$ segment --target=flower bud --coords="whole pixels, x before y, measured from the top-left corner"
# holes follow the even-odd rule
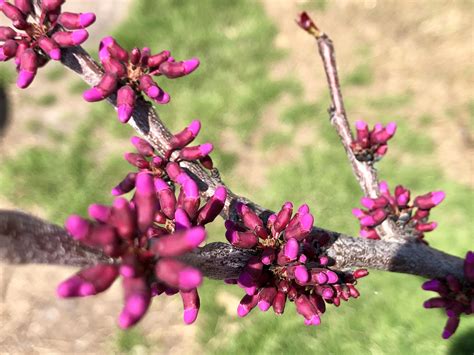
[[[267,238],[268,234],[267,230],[263,227],[263,222],[254,211],[247,206],[248,205],[240,204],[237,207],[237,211],[239,215],[240,215],[245,226],[255,233],[259,237],[263,239]]]
[[[197,224],[204,225],[213,221],[217,217],[224,207],[227,196],[227,190],[221,186],[216,189],[214,194],[204,206],[200,210],[197,217]]]
[[[117,93],[117,109],[119,121],[123,123],[127,123],[132,116],[133,110],[135,105],[136,95],[133,89],[130,86],[126,85],[120,88]]]
[[[83,97],[86,101],[91,102],[101,101],[112,94],[116,90],[117,82],[117,76],[113,74],[106,73],[101,79],[98,85],[88,90],[83,93]]]
[[[13,57],[17,54],[18,46],[17,42],[15,40],[9,39],[5,41],[2,48],[3,54],[5,57],[4,61],[10,58]]]
[[[111,215],[112,209],[108,206],[97,204],[91,204],[88,208],[88,212],[89,216],[99,222],[106,223],[109,221]]]
[[[438,226],[437,222],[431,222],[429,223],[417,224],[415,228],[417,231],[422,232],[429,232],[434,230]]]
[[[14,3],[15,6],[26,16],[27,16],[32,13],[33,9],[33,4],[32,6],[31,0],[15,0]]]
[[[153,80],[151,76],[147,75],[144,75],[140,77],[140,89],[144,91],[146,95],[153,99],[157,99],[159,97],[163,95],[163,91]]]
[[[172,149],[179,149],[183,148],[194,140],[199,133],[201,126],[200,121],[194,119],[189,126],[185,128],[180,132],[173,136],[170,142]]]
[[[273,225],[274,230],[278,233],[280,232],[286,227],[290,220],[293,210],[293,206],[291,202],[286,202],[282,207],[282,208],[278,214],[274,224]]]
[[[170,52],[166,50],[159,53],[160,54],[153,55],[148,58],[147,64],[149,68],[153,70],[153,69],[158,67],[163,63],[167,61],[170,56]]]
[[[0,41],[5,41],[9,39],[13,39],[17,36],[17,32],[13,29],[9,27],[5,26],[0,26]]]
[[[135,136],[131,137],[131,142],[137,150],[139,154],[143,155],[144,156],[149,157],[153,156],[154,152],[154,150],[152,146],[145,140],[139,137]]]
[[[239,317],[245,317],[258,303],[259,297],[258,295],[254,295],[250,296],[249,295],[245,295],[240,302],[237,311]]]
[[[361,146],[363,148],[367,148],[369,145],[369,131],[367,123],[359,120],[360,121],[356,121],[356,125],[357,141]]]
[[[308,298],[311,303],[316,310],[318,314],[319,315],[324,313],[326,309],[325,303],[322,297],[316,293],[313,293],[309,295]]]
[[[134,212],[130,204],[126,199],[122,198],[118,198],[114,200],[114,201],[110,217],[110,222],[116,229],[119,236],[125,239],[131,239],[134,237],[136,229],[136,217]]]
[[[360,236],[367,239],[379,240],[380,238],[377,231],[375,229],[371,228],[361,228],[360,232]]]
[[[264,248],[261,255],[261,262],[265,265],[271,265],[275,259],[275,251],[273,248],[267,247],[268,248]]]
[[[275,314],[280,315],[284,313],[285,306],[286,302],[286,293],[284,293],[280,291],[278,291],[273,301],[273,309],[275,313]]]
[[[60,9],[60,7],[64,4],[65,0],[42,0],[41,5],[41,7],[44,11],[49,12],[54,12]]]
[[[285,230],[285,239],[287,240],[291,238],[294,238],[300,241],[304,239],[309,233],[312,229],[314,220],[313,216],[310,213],[302,215],[298,215],[298,223],[293,227],[288,226]]]
[[[59,15],[58,21],[61,25],[67,29],[72,30],[83,29],[89,26],[95,22],[96,18],[95,13],[78,13],[64,12]]]
[[[206,233],[203,227],[196,227],[190,229],[182,230],[169,235],[163,236],[155,240],[151,248],[152,251],[161,257],[173,257],[185,254],[191,251],[197,247],[205,240]]]
[[[176,231],[188,229],[192,227],[192,223],[189,218],[186,212],[181,208],[177,208],[175,212],[175,217],[174,215],[175,223],[175,227]]]
[[[436,279],[434,279],[424,282],[422,286],[423,290],[433,291],[437,292],[441,294],[445,294],[449,291],[448,290],[446,287],[440,280]]]
[[[189,74],[193,72],[199,65],[199,60],[196,58],[194,58],[189,60],[180,62],[174,62],[166,61],[159,65],[159,72],[169,78],[176,78],[184,76]]]
[[[122,329],[126,329],[137,323],[145,314],[150,304],[151,298],[151,291],[144,278],[123,278],[123,286],[125,294],[125,305],[119,317],[119,325]]]
[[[3,1],[4,2],[0,2],[0,9],[4,14],[5,16],[11,20],[15,28],[23,30],[26,29],[28,26],[25,15],[20,11],[20,9],[13,5],[7,2]]]
[[[157,191],[157,195],[159,200],[162,212],[170,219],[173,219],[176,208],[177,201],[174,193],[169,185],[163,180],[159,178],[154,179],[155,190]]]
[[[277,289],[274,287],[265,287],[259,292],[258,296],[259,302],[258,300],[258,305],[261,310],[265,312],[266,311],[271,307],[275,298],[277,293]]]
[[[435,192],[431,192],[421,196],[416,197],[414,201],[414,205],[419,208],[424,209],[430,209],[436,206],[441,203],[444,199],[446,194],[442,191],[437,191]]]
[[[92,295],[102,292],[109,288],[118,276],[118,268],[114,265],[99,264],[81,271],[59,284],[57,288],[57,292],[58,296],[63,298],[68,297],[80,297]]]
[[[129,173],[117,186],[112,189],[112,195],[117,196],[124,194],[129,192],[135,188],[135,184],[137,173]]]
[[[155,190],[153,182],[153,177],[146,172],[142,172],[137,175],[136,182],[136,190],[134,198],[137,214],[137,219],[139,230],[144,233],[153,221],[156,208],[157,198],[156,200]]]
[[[36,74],[38,66],[37,56],[33,49],[29,48],[23,52],[21,57],[20,64],[19,73],[17,81],[17,86],[22,89],[27,88],[32,82]]]
[[[316,310],[309,300],[305,295],[301,295],[296,299],[295,303],[297,312],[302,315],[305,319],[305,324],[308,325],[316,325],[320,323],[320,320]]]
[[[125,160],[132,165],[140,169],[148,169],[150,165],[148,161],[141,155],[140,154],[127,152],[124,155]]]
[[[444,330],[442,334],[443,339],[447,339],[451,337],[454,333],[459,325],[460,319],[459,317],[450,317],[446,323]]]
[[[86,30],[82,29],[78,30],[72,32],[60,31],[54,33],[51,38],[61,47],[71,47],[80,45],[86,41],[90,35]]]
[[[195,181],[189,178],[182,184],[181,190],[183,193],[183,199],[182,203],[178,203],[179,207],[183,208],[191,219],[194,219],[196,215],[199,208],[200,201],[199,190],[197,185]]]
[[[233,246],[241,248],[250,249],[256,246],[258,242],[258,237],[254,233],[250,232],[241,232],[236,230],[228,229],[226,232],[226,238]]]
[[[57,43],[48,37],[44,36],[39,39],[38,43],[41,49],[52,59],[57,61],[61,59],[61,51]]]
[[[464,274],[467,280],[471,282],[474,282],[474,252],[470,251],[468,251],[465,258],[464,265]]]
[[[99,50],[103,49],[104,48],[109,52],[112,57],[121,61],[125,62],[129,60],[128,52],[124,49],[116,42],[114,38],[109,36],[102,39],[100,43]]]
[[[208,155],[212,152],[214,146],[210,143],[206,143],[201,145],[190,147],[186,147],[180,150],[179,155],[181,159],[189,161],[197,160]]]
[[[368,270],[364,269],[356,269],[353,274],[354,278],[358,279],[367,276],[369,274]]]
[[[286,258],[287,262],[293,261],[297,259],[299,252],[299,244],[297,240],[293,238],[289,238],[285,244],[283,249],[285,258]]]
[[[202,282],[202,276],[199,270],[190,267],[177,260],[168,258],[161,258],[156,265],[155,272],[157,277],[168,285],[181,290],[190,290],[199,286]]]
[[[196,288],[189,291],[179,291],[182,298],[184,310],[184,314],[183,317],[185,324],[193,324],[196,319],[199,311],[200,305],[200,301],[198,293]]]

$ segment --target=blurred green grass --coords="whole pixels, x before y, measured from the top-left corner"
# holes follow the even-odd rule
[[[349,211],[357,205],[361,195],[339,142],[327,119],[328,97],[309,103],[297,98],[302,88],[291,78],[277,81],[270,78],[269,68],[285,55],[273,46],[276,30],[259,5],[249,0],[226,2],[217,0],[185,1],[143,0],[135,2],[128,19],[113,33],[125,47],[148,45],[154,50],[170,49],[177,60],[197,55],[202,61],[200,69],[190,77],[159,82],[172,96],[171,104],[158,108],[162,118],[175,131],[191,120],[199,117],[203,123],[201,141],[210,140],[216,145],[215,159],[225,181],[230,181],[233,189],[275,210],[286,200],[310,205],[319,226],[357,235],[357,223]],[[217,299],[224,291],[240,299],[242,291],[208,279],[200,291],[202,301],[198,338],[206,353],[268,354],[273,353],[306,354],[317,352],[329,353],[378,354],[422,353],[443,354],[449,352],[460,353],[471,346],[474,321],[465,319],[452,341],[442,341],[440,337],[445,318],[440,312],[423,310],[421,304],[430,295],[420,290],[421,279],[411,276],[372,272],[370,277],[360,281],[361,298],[343,304],[339,309],[329,308],[319,327],[307,328],[290,303],[282,318],[254,310],[244,321],[228,314]],[[106,104],[93,104],[88,118],[76,117],[81,123],[79,130],[56,142],[52,148],[27,148],[14,157],[2,161],[0,173],[0,193],[19,207],[27,210],[33,206],[44,208],[51,220],[61,224],[67,215],[74,213],[84,214],[90,202],[107,203],[111,201],[109,191],[129,169],[119,154],[108,156],[100,155],[104,137],[129,150],[128,137],[133,134],[129,127],[118,124],[113,109]],[[400,183],[412,189],[415,194],[443,188],[449,196],[432,216],[441,226],[428,237],[431,245],[460,256],[472,245],[470,218],[473,214],[473,190],[447,180],[440,171],[424,163],[434,144],[425,133],[410,131],[404,118],[400,118],[398,136],[390,143],[405,154],[416,155],[417,165],[396,162],[390,154],[379,165],[384,179],[393,187]],[[235,131],[238,146],[245,147],[254,130],[262,124],[262,112],[284,93],[292,94],[294,103],[281,112],[280,119],[292,132],[299,127],[318,131],[318,141],[303,147],[299,159],[268,169],[268,182],[263,188],[246,190],[246,182],[233,176],[234,166],[246,163],[231,153],[223,153],[220,148],[226,145],[222,132]],[[410,101],[409,92],[371,97],[367,103],[385,123],[387,114]],[[117,332],[116,345],[120,352],[129,352],[138,344],[153,348],[142,331]],[[253,149],[271,149],[275,146],[295,144],[290,133],[267,133]],[[370,85],[372,78],[370,66],[359,66],[342,81],[355,86]],[[223,226],[215,224],[209,230],[211,240],[223,240]],[[71,93],[79,93],[84,86],[79,81],[70,85]],[[58,70],[47,76],[50,81],[59,80]],[[325,1],[313,6],[324,8]]]

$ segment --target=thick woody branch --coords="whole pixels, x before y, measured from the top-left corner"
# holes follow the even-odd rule
[[[109,263],[113,261],[96,249],[88,248],[77,242],[62,228],[22,212],[0,210],[0,261],[12,264],[23,264],[30,263],[64,265],[85,267],[99,263]],[[359,267],[412,274],[430,278],[441,277],[451,273],[462,280],[462,259],[441,252],[419,243],[393,243],[386,241],[376,241],[354,238],[330,231],[331,245],[326,250],[328,254],[335,262],[335,268],[344,269]],[[207,278],[220,279],[236,278],[253,254],[250,250],[238,249],[226,243],[217,242],[208,244],[182,257],[184,261],[200,269]],[[315,228],[315,233],[327,233],[329,232]]]
[[[110,263],[111,259],[106,256],[100,251],[96,249],[86,247],[76,241],[67,234],[63,228],[46,222],[40,219],[19,211],[14,211],[0,210],[0,262],[6,262],[12,264],[20,264],[33,263],[78,266],[82,267],[93,264],[102,263]]]
[[[357,160],[350,146],[354,139],[349,124],[346,113],[338,75],[334,46],[332,40],[316,26],[307,13],[302,13],[297,23],[306,31],[316,39],[318,50],[322,60],[327,79],[329,92],[331,99],[331,105],[328,111],[330,116],[330,122],[336,130],[342,143],[354,174],[361,188],[366,196],[373,197],[379,196],[378,177],[377,172],[373,165],[369,163]],[[382,239],[397,241],[403,241],[402,231],[393,222],[387,219],[377,229]]]

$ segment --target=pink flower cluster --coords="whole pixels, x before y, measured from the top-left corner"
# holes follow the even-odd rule
[[[352,212],[359,220],[361,226],[360,235],[365,238],[370,239],[381,239],[375,228],[388,218],[392,220],[408,234],[416,237],[422,240],[425,232],[433,231],[437,227],[437,223],[428,221],[430,210],[435,207],[443,201],[445,197],[445,193],[441,191],[430,192],[424,195],[418,196],[410,203],[410,191],[399,184],[395,189],[393,196],[390,192],[387,183],[383,181],[379,185],[380,193],[380,197],[376,198],[363,197],[360,202],[367,210],[355,208]]]
[[[80,45],[88,39],[88,32],[84,29],[94,23],[96,16],[92,13],[81,13],[61,12],[61,7],[65,0],[42,0],[41,5],[41,12],[37,14],[31,0],[15,0],[14,5],[4,0],[0,0],[0,9],[12,22],[15,29],[5,26],[0,26],[0,39],[3,43],[0,47],[0,61],[6,61],[14,57],[18,73],[17,86],[23,89],[29,86],[33,81],[39,67],[44,66],[50,59],[61,60],[61,48]]]
[[[132,137],[131,141],[138,153],[129,152],[125,154],[125,159],[132,165],[138,168],[139,171],[145,171],[157,177],[161,177],[166,175],[177,182],[181,183],[185,180],[189,180],[187,193],[192,193],[197,199],[199,192],[196,183],[185,174],[182,174],[181,170],[176,162],[185,160],[190,161],[198,160],[205,168],[212,169],[213,163],[209,155],[213,149],[211,142],[195,146],[187,147],[196,137],[201,129],[200,121],[195,120],[187,127],[172,137],[169,148],[163,157],[157,154],[151,145],[144,140],[138,137]],[[137,173],[131,171],[112,191],[113,195],[118,196],[134,190]]]
[[[461,281],[449,274],[446,278],[440,279],[433,279],[425,282],[422,286],[424,290],[437,292],[440,297],[435,297],[428,300],[424,303],[424,308],[444,308],[448,318],[442,336],[445,339],[449,338],[456,330],[460,321],[460,315],[464,313],[467,315],[474,314],[474,251],[469,251],[466,255],[464,262],[464,275],[465,279]]]
[[[154,176],[146,171],[139,172],[136,176],[134,196],[130,202],[123,198],[117,198],[111,206],[93,204],[89,208],[89,214],[93,221],[74,215],[67,220],[66,227],[73,238],[88,246],[99,248],[114,260],[114,264],[98,265],[82,270],[59,285],[57,294],[61,297],[77,297],[93,295],[106,290],[120,274],[123,281],[125,304],[119,319],[120,327],[127,328],[137,323],[145,314],[151,302],[151,297],[163,294],[172,295],[179,292],[183,301],[185,323],[190,324],[194,322],[197,316],[200,304],[197,288],[203,280],[200,271],[179,261],[179,256],[191,251],[204,241],[206,234],[204,227],[218,216],[224,206],[227,194],[225,187],[218,187],[207,203],[202,206],[196,183],[174,163],[177,174],[172,182],[167,182],[170,178]],[[180,186],[179,198],[174,195],[175,183]]]
[[[381,123],[377,123],[372,130],[369,130],[367,123],[363,121],[356,121],[356,140],[352,142],[351,147],[356,157],[360,161],[371,162],[380,160],[387,152],[388,148],[387,142],[393,137],[396,131],[397,127],[396,123],[392,122],[388,123],[385,128]]]
[[[165,76],[172,79],[191,74],[199,65],[199,60],[195,58],[177,63],[168,50],[152,55],[149,48],[134,48],[129,52],[124,49],[111,37],[106,37],[101,41],[99,49],[99,57],[105,71],[104,75],[98,85],[84,92],[83,96],[86,101],[93,102],[102,100],[117,92],[117,107],[119,120],[123,123],[128,122],[132,115],[137,97],[142,92],[156,103],[165,104],[169,102],[170,96],[154,81],[152,76]]]
[[[270,216],[266,224],[262,220],[251,208],[242,204],[238,206],[239,222],[226,221],[226,237],[233,246],[248,249],[256,249],[258,254],[250,259],[237,280],[227,280],[228,283],[236,283],[247,292],[238,306],[238,315],[243,318],[257,305],[263,311],[267,311],[271,306],[277,315],[283,314],[287,300],[295,303],[297,312],[304,317],[306,325],[318,325],[328,303],[339,306],[341,299],[346,301],[351,297],[357,298],[359,294],[355,286],[357,279],[368,274],[367,270],[359,269],[352,273],[337,271],[330,268],[330,259],[317,251],[329,241],[328,235],[312,235],[313,218],[307,205],[302,205],[293,216],[293,204],[286,202],[278,213]]]

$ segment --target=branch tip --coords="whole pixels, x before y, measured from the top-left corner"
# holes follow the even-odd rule
[[[301,12],[298,17],[295,21],[300,27],[308,33],[316,38],[320,38],[323,34],[311,18],[306,11]]]

